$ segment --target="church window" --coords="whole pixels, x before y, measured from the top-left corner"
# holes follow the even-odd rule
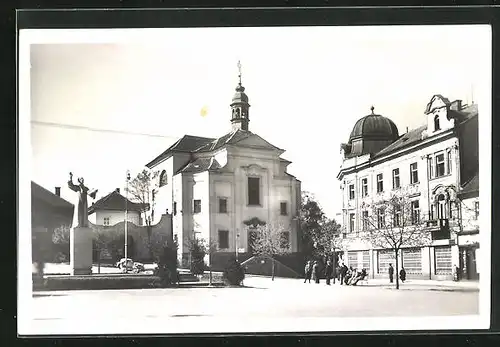
[[[218,243],[219,249],[228,249],[229,247],[229,231],[227,230],[218,230]]]
[[[227,199],[225,198],[219,198],[219,213],[227,213]]]
[[[173,205],[173,212],[174,216],[177,215],[177,202],[174,202]]]
[[[236,118],[240,118],[240,109],[237,109],[235,110],[236,114]]]
[[[167,175],[166,170],[163,170],[160,175],[160,179],[159,186],[161,187],[167,185]]]
[[[352,200],[355,198],[355,193],[354,184],[350,184],[352,185],[349,185],[349,199]]]
[[[258,177],[248,177],[248,204],[251,205],[260,205],[260,178]]]
[[[436,115],[434,118],[434,125],[435,131],[436,131],[440,130],[440,126],[439,115]]]
[[[280,205],[280,213],[282,216],[286,216],[288,214],[287,209],[287,202],[281,202]]]
[[[201,200],[197,199],[193,201],[193,213],[200,213],[201,211]]]
[[[378,193],[383,192],[383,174],[378,174],[377,177],[377,191]]]
[[[110,217],[104,217],[103,221],[103,225],[105,226],[109,226],[110,224]]]

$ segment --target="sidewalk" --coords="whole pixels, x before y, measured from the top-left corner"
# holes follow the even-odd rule
[[[400,283],[400,289],[441,290],[471,291],[475,291],[479,290],[479,281],[460,281],[456,282],[452,281],[424,280],[416,280],[413,279],[405,281],[404,283]],[[273,282],[270,277],[246,274],[245,284],[259,285],[276,287],[277,286],[303,285],[303,279],[276,277]],[[366,281],[358,282],[357,287],[374,287],[390,289],[395,288],[395,282],[391,284],[387,279],[369,279]],[[331,286],[337,286],[341,287],[338,280]],[[319,282],[325,286],[325,280],[323,279]],[[341,286],[344,287],[352,287],[350,286]]]

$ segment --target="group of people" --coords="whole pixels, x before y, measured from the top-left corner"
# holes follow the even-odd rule
[[[304,271],[305,275],[304,283],[309,282],[313,279],[315,283],[320,283],[321,272],[321,268],[319,262],[310,260],[306,262]],[[335,281],[334,273],[334,269],[331,261],[328,260],[324,270],[324,273],[327,285],[331,285],[331,280]]]
[[[330,260],[328,260],[324,269],[324,274],[326,281],[326,285],[331,285],[332,279],[334,284],[336,279],[342,284],[340,285],[349,284],[353,281],[357,282],[357,281],[366,277],[367,276],[365,268],[360,272],[359,272],[351,267],[349,269],[344,263],[336,268],[335,268]],[[315,261],[310,260],[306,262],[304,272],[305,274],[304,283],[308,282],[310,283],[312,279],[315,283],[319,284],[322,273],[320,264],[317,260]]]
[[[394,269],[392,265],[393,264],[389,264],[388,272],[389,276],[389,279],[390,283],[393,283],[394,279]],[[405,267],[402,267],[399,273],[399,277],[401,281],[402,282],[404,283],[406,279],[406,272],[404,268]]]
[[[343,263],[335,269],[329,259],[324,269],[324,273],[327,285],[330,285],[332,280],[335,285],[335,279],[339,280],[340,285],[356,284],[358,281],[367,277],[366,269],[362,269],[360,272],[352,267],[348,267]],[[320,283],[320,278],[322,274],[320,263],[316,260],[314,261],[310,260],[306,262],[304,272],[305,274],[304,283],[313,281],[318,284]],[[394,269],[391,263],[389,266],[388,271],[390,284],[394,282]],[[400,280],[404,283],[406,279],[406,270],[402,267],[399,273]]]

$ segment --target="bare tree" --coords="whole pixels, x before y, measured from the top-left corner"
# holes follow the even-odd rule
[[[363,217],[362,215],[363,230],[360,235],[360,237],[375,247],[394,251],[395,263],[396,289],[399,289],[399,271],[398,256],[402,248],[411,247],[420,247],[430,244],[431,240],[431,236],[425,227],[425,221],[421,214],[417,203],[411,200],[408,195],[403,189],[394,193],[388,198],[374,201],[370,204],[363,205]]]
[[[137,174],[137,176],[130,181],[126,189],[131,196],[131,200],[142,204],[144,208],[143,215],[147,226],[150,226],[154,217],[154,203],[155,195],[158,191],[159,185],[157,181],[158,171],[151,171],[144,169],[143,171]]]
[[[258,225],[252,230],[254,233],[254,237],[252,241],[252,249],[255,254],[270,257],[272,260],[272,280],[274,280],[275,272],[275,256],[287,254],[291,252],[289,240],[289,228],[287,228],[281,223],[269,223],[271,224]]]

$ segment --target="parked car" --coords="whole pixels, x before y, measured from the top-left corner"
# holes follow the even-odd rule
[[[143,264],[139,262],[135,262],[130,258],[124,259],[126,258],[122,258],[116,263],[116,267],[125,271],[125,269],[132,272],[137,273],[145,271],[145,269],[144,264]]]

